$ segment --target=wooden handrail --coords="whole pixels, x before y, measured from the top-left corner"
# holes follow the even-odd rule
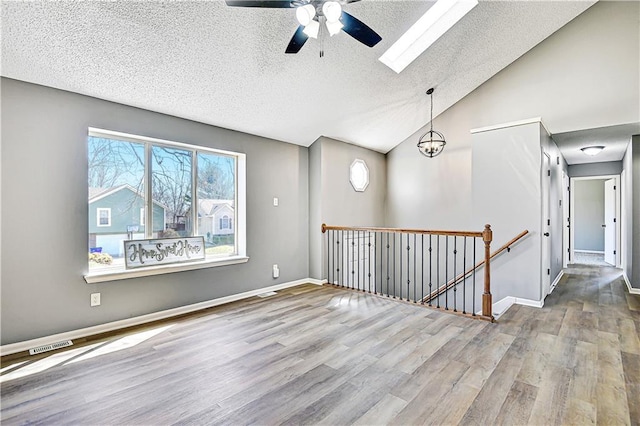
[[[482,260],[474,266],[451,280],[444,285],[435,290],[425,297],[422,301],[427,302],[431,300],[449,290],[455,285],[471,274],[477,269],[485,264],[486,260]],[[510,247],[530,232],[528,230],[524,230],[519,234],[506,243],[488,257],[491,259],[499,255],[506,250],[510,250]]]
[[[490,224],[485,225],[484,230],[479,232],[471,231],[460,231],[432,230],[401,228],[369,227],[357,227],[329,226],[322,223],[322,234],[328,231],[359,232],[385,233],[400,234],[402,242],[402,234],[409,234],[420,235],[428,235],[462,237],[481,238],[484,244],[484,260],[476,265],[470,270],[460,275],[456,278],[430,294],[426,299],[428,302],[439,291],[444,292],[460,280],[476,270],[480,266],[484,265],[484,291],[482,295],[482,310],[480,316],[473,312],[468,314],[469,315],[493,321],[492,310],[492,296],[490,290],[490,262],[492,257],[498,254],[508,247],[507,244],[492,256],[490,252],[490,247],[493,236]],[[329,264],[327,261],[327,280],[329,280]],[[329,244],[327,244],[327,255],[329,259]],[[409,286],[407,288],[407,300],[409,300]],[[400,269],[400,280],[402,280],[402,266]],[[457,312],[454,300],[453,312]],[[449,310],[446,300],[444,309]],[[400,299],[403,299],[401,287],[400,289]],[[358,268],[358,282],[360,279],[360,271]],[[387,272],[387,286],[389,283],[388,270]],[[409,270],[409,260],[407,260],[407,270]],[[352,269],[351,273],[352,275],[356,272]],[[394,244],[394,258],[395,256],[395,242]],[[407,287],[411,281],[407,280]],[[395,297],[395,283],[393,296]],[[467,314],[465,311],[463,306],[463,314]],[[402,251],[399,258],[402,259]],[[416,266],[414,264],[414,276]],[[415,284],[414,282],[414,296],[415,294]],[[521,237],[519,235],[514,241]],[[409,245],[406,250],[410,250]],[[420,299],[424,303],[425,299]],[[336,271],[340,272],[339,267]],[[360,252],[358,248],[358,257]],[[389,249],[388,243],[386,248]],[[389,255],[387,252],[387,260]],[[431,246],[429,250],[431,253]],[[419,301],[414,299],[415,302]]]
[[[483,237],[484,231],[479,232],[469,231],[458,231],[436,230],[423,230],[415,229],[395,228],[373,227],[355,227],[333,226],[329,226],[325,224],[322,224],[322,234],[329,230],[346,231],[363,231],[378,232],[401,233],[430,234],[428,235],[442,235],[468,237]]]

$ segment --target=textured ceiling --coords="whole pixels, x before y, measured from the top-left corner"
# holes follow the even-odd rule
[[[284,50],[297,26],[293,9],[230,8],[220,1],[174,2],[2,2],[2,76],[53,87],[305,146],[323,135],[386,153],[429,121],[426,88],[435,87],[434,114],[439,114],[592,5],[593,1],[484,1],[404,71],[398,75],[376,59],[434,3],[429,1],[366,0],[346,6],[345,10],[369,25],[384,38],[377,46],[368,49],[343,32],[323,42],[325,57],[319,58],[320,41],[310,39],[298,55],[284,55]],[[556,123],[544,120],[552,132]]]
[[[587,129],[578,131],[554,134],[553,138],[561,151],[565,159],[569,165],[597,162],[618,161],[623,159],[626,150],[630,141],[630,135],[640,134],[640,123],[632,123],[628,124],[592,129]],[[581,148],[594,145],[605,146],[605,149],[596,156],[589,156],[585,154],[580,150]]]

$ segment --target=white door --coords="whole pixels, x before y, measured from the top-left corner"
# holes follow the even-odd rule
[[[605,262],[615,266],[616,264],[616,220],[615,216],[616,208],[616,190],[615,179],[610,179],[605,181],[604,200],[604,219],[605,223],[603,224],[604,230],[604,258]]]
[[[542,180],[542,234],[541,238],[542,254],[541,258],[542,294],[542,301],[549,294],[551,281],[550,270],[551,263],[550,210],[550,159],[548,154],[544,153],[543,157]]]

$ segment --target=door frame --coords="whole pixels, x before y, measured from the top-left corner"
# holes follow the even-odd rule
[[[541,227],[541,274],[541,300],[544,300],[551,290],[551,278],[550,274],[551,264],[551,253],[552,249],[551,238],[551,170],[551,156],[543,148],[542,155],[541,208],[542,212],[541,216],[542,220]]]
[[[616,189],[615,194],[615,206],[616,228],[616,241],[615,245],[616,253],[616,262],[614,266],[617,268],[621,268],[621,224],[622,220],[621,213],[621,177],[620,173],[615,175],[605,175],[578,177],[570,177],[570,194],[569,213],[570,227],[564,228],[564,232],[569,232],[570,250],[570,259],[572,262],[575,257],[574,249],[575,243],[574,226],[573,226],[575,215],[575,182],[585,180],[604,180],[615,179],[615,185]]]
[[[562,187],[562,221],[563,243],[562,252],[563,250],[563,268],[567,268],[569,263],[571,243],[569,238],[571,225],[571,218],[570,207],[571,201],[570,192],[570,178],[567,172],[563,170]]]

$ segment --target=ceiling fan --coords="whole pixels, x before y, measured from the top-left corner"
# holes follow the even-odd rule
[[[296,8],[296,15],[299,25],[287,47],[284,53],[291,54],[297,54],[309,38],[317,38],[323,23],[331,37],[342,30],[358,41],[370,47],[375,46],[382,38],[372,29],[356,18],[343,10],[343,6],[361,0],[225,0],[228,6],[240,7],[277,8]]]

